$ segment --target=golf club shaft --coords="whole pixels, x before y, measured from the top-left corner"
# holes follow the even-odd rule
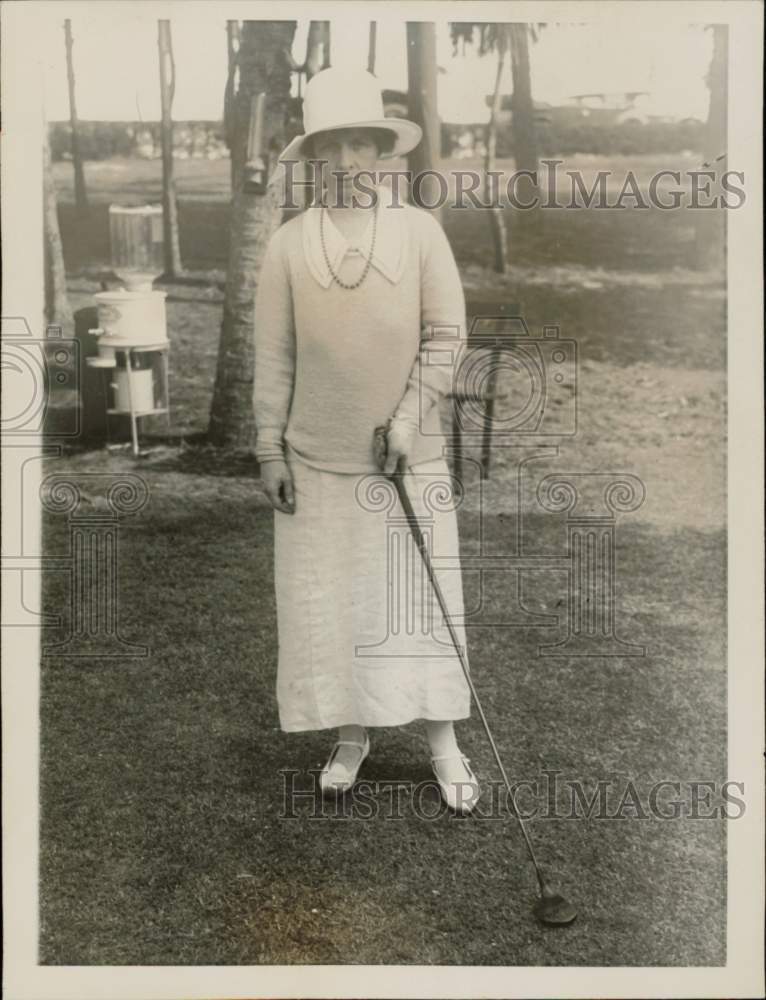
[[[404,479],[404,472],[399,466],[392,476],[403,509],[412,535],[420,554],[428,576],[442,613],[452,642],[454,646],[471,693],[475,703],[497,764],[508,792],[514,816],[518,822],[531,859],[535,869],[541,889],[545,885],[543,876],[535,856],[530,838],[516,806],[514,794],[490,729],[477,692],[474,686],[463,650],[450,618],[444,597],[427,550],[425,539],[408,495]]]

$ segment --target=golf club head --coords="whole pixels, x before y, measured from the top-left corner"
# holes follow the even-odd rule
[[[534,907],[534,914],[541,923],[550,926],[564,926],[570,924],[575,920],[577,913],[572,904],[545,883],[541,890],[541,895]]]

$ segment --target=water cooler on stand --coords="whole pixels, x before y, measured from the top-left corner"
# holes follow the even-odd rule
[[[95,294],[99,325],[89,332],[98,339],[98,355],[87,359],[87,365],[104,370],[106,381],[107,438],[110,416],[123,415],[130,418],[132,448],[134,455],[139,455],[139,420],[144,416],[164,415],[169,423],[168,365],[170,344],[167,335],[165,292],[153,290],[153,281],[163,270],[162,210],[160,206],[123,207],[112,205],[109,210],[112,266],[124,287]]]

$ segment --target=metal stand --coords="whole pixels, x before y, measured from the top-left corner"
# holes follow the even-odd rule
[[[110,348],[115,350],[115,358],[100,357],[86,359],[90,366],[104,369],[110,373],[123,366],[117,364],[116,352],[124,353],[129,405],[127,409],[113,405],[107,405],[107,448],[110,444],[110,416],[119,415],[129,415],[131,424],[131,433],[132,453],[137,457],[140,453],[138,421],[140,417],[165,414],[168,425],[170,424],[168,355],[170,344],[168,340],[152,343],[121,343],[117,341],[109,343]],[[155,355],[151,363],[154,404],[150,409],[138,409],[136,402],[138,393],[135,381],[135,372],[133,364],[133,354],[151,353]],[[107,401],[116,388],[116,383],[110,380],[107,384]]]

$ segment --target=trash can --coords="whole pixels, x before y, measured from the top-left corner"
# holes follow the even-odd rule
[[[98,310],[94,305],[78,309],[74,314],[75,324],[75,336],[79,344],[79,361],[80,440],[84,443],[102,446],[107,440],[107,401],[106,386],[103,372],[87,364],[87,358],[97,357],[99,353],[98,339],[88,331],[98,326]],[[112,432],[122,436],[129,436],[130,418],[123,416],[114,416],[111,423]]]

